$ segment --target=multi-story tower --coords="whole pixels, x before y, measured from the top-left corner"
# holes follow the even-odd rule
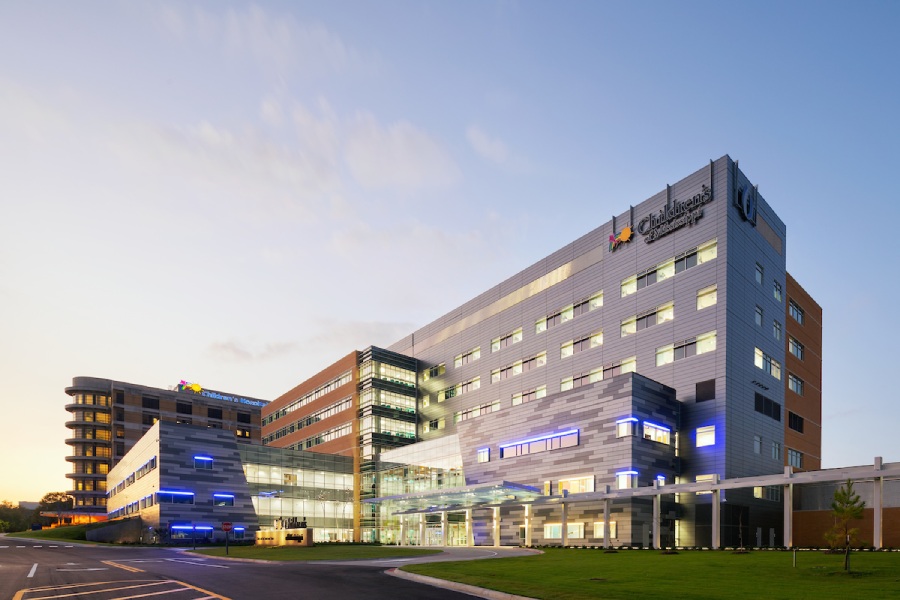
[[[66,441],[73,453],[65,459],[73,464],[72,472],[66,475],[74,485],[68,492],[75,500],[75,506],[79,511],[105,513],[107,495],[106,478],[108,473],[153,424],[159,420],[205,426],[209,428],[232,430],[240,443],[260,442],[260,410],[268,401],[204,389],[200,385],[183,382],[169,390],[92,377],[74,377],[72,386],[64,390],[74,400],[65,407],[72,415],[66,425],[71,431],[71,437]]]

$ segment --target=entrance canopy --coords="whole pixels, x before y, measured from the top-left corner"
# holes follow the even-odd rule
[[[401,495],[376,498],[363,500],[367,503],[389,503],[397,509],[392,511],[393,515],[416,514],[460,510],[483,506],[500,506],[506,504],[519,504],[531,502],[542,496],[542,491],[538,488],[512,482],[502,481],[494,484],[482,484]]]

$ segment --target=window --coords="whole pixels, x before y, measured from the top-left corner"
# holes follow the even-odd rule
[[[632,470],[617,472],[616,475],[616,489],[629,489],[638,487],[638,471]]]
[[[585,476],[585,477],[562,479],[558,481],[558,489],[560,494],[567,492],[571,494],[594,492],[594,476]]]
[[[477,463],[485,463],[490,461],[490,448],[484,448],[482,449],[478,449],[476,457],[477,459]]]
[[[715,386],[715,379],[712,379],[696,383],[696,387],[695,391],[696,397],[696,402],[708,401],[709,400],[714,400],[716,395]]]
[[[145,408],[155,410],[159,410],[159,399],[157,398],[144,396],[142,399],[142,407]]]
[[[494,401],[483,404],[461,411],[456,412],[454,415],[454,423],[456,423],[474,418],[500,410],[501,406],[500,400],[496,400]]]
[[[695,355],[702,354],[715,350],[716,346],[716,332],[714,331],[676,343],[658,348],[656,354],[656,365],[660,366]]]
[[[762,450],[762,437],[758,435],[754,435],[754,453],[757,454],[761,454]]]
[[[561,358],[565,358],[574,354],[602,345],[603,341],[603,335],[602,331],[578,339],[569,341],[561,345]]]
[[[480,376],[468,381],[445,389],[438,392],[438,402],[442,402],[447,399],[457,396],[470,391],[474,391],[480,388]]]
[[[755,323],[758,327],[762,327],[763,321],[763,310],[761,306],[756,306],[755,313]]]
[[[754,498],[763,499],[776,502],[782,502],[782,490],[781,486],[756,486],[754,489]]]
[[[670,429],[667,427],[644,421],[643,426],[643,438],[649,440],[668,445],[670,442]]]
[[[669,303],[621,321],[620,336],[625,337],[639,331],[674,319],[674,303]]]
[[[755,272],[756,284],[762,285],[764,277],[764,270],[763,266],[757,263]]]
[[[501,459],[532,454],[564,448],[573,447],[579,445],[579,434],[578,430],[569,430],[564,432],[547,435],[509,443],[500,446],[500,457]]]
[[[213,506],[234,506],[234,494],[217,493],[213,493]]]
[[[251,424],[251,413],[237,412],[237,422],[240,423]]]
[[[559,324],[564,323],[574,318],[574,305],[569,305],[537,321],[535,325],[535,332],[540,333]]]
[[[208,410],[208,418],[213,419],[222,419],[222,410],[219,408],[214,408],[210,407]]]
[[[780,341],[782,337],[782,327],[780,322],[776,320],[773,320],[773,335],[774,339]]]
[[[717,303],[717,285],[712,286],[699,290],[697,294],[697,310],[701,310]]]
[[[803,360],[805,347],[802,343],[792,337],[789,337],[789,350],[797,359]]]
[[[604,369],[598,368],[587,372],[565,378],[561,381],[560,391],[567,391],[586,385],[600,381],[604,378]]]
[[[455,357],[454,362],[454,366],[457,368],[474,361],[480,359],[480,346],[459,355]]]
[[[772,459],[780,461],[781,459],[781,444],[778,442],[772,442]]]
[[[211,456],[197,455],[193,457],[194,461],[194,468],[201,470],[212,470],[213,468],[214,459]]]
[[[600,539],[604,538],[605,523],[603,521],[594,522],[594,533],[593,537]],[[609,526],[609,538],[611,539],[616,537],[616,532],[617,530],[615,521],[610,521]]]
[[[702,427],[696,429],[696,447],[700,447],[711,446],[715,444],[715,425]]]
[[[491,373],[491,382],[494,383],[501,381],[535,368],[540,367],[546,364],[546,353],[543,352],[533,357],[518,361],[504,368],[493,370]]]
[[[423,380],[427,381],[432,378],[438,377],[446,373],[446,367],[444,363],[433,366],[427,369],[423,373]]]
[[[803,395],[804,388],[804,384],[803,380],[799,378],[792,374],[789,374],[788,381],[789,385],[789,389],[798,395]]]
[[[788,465],[794,467],[799,468],[803,468],[803,456],[802,452],[789,448],[787,457],[788,459]]]
[[[792,429],[800,433],[804,433],[804,418],[794,413],[789,411],[788,417],[788,426]]]
[[[176,405],[176,412],[179,414],[191,415],[193,407],[191,403],[177,402]]]
[[[801,325],[805,322],[804,321],[805,314],[802,308],[792,300],[790,300],[789,305],[789,312],[791,317]]]
[[[440,430],[445,428],[445,419],[446,418],[442,417],[438,419],[431,420],[423,425],[423,433],[427,433],[431,431],[435,431]]]
[[[755,411],[765,415],[777,421],[781,422],[781,405],[759,393],[755,393]]]
[[[514,406],[542,398],[546,396],[546,386],[541,386],[530,391],[513,394],[512,399],[512,405]]]
[[[174,491],[167,491],[161,490],[156,493],[156,504],[168,503],[171,504],[194,504],[194,493],[190,492]]]
[[[619,438],[632,436],[636,435],[636,430],[638,422],[638,419],[633,417],[630,417],[622,419],[616,421],[616,437]]]
[[[774,299],[780,303],[783,297],[781,284],[777,281],[773,281],[773,293]]]
[[[154,414],[144,413],[142,415],[142,425],[153,425],[159,420],[159,416]]]
[[[522,340],[522,328],[519,328],[505,335],[499,337],[492,340],[491,351],[494,352],[519,342]]]
[[[689,250],[648,269],[622,280],[620,287],[621,298],[635,293],[641,289],[667,279],[683,271],[716,258],[717,252],[717,245],[716,240],[711,240],[696,248]]]
[[[580,539],[584,538],[584,523],[567,523],[567,539]],[[544,525],[544,539],[562,539],[561,524],[552,524],[548,523]]]
[[[760,348],[755,348],[755,366],[760,369],[771,375],[775,378],[779,380],[781,379],[781,367],[780,363],[765,353]]]

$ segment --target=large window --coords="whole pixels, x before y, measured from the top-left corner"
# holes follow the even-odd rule
[[[643,435],[644,439],[652,440],[652,441],[668,445],[670,442],[670,434],[671,430],[667,427],[645,421],[643,424]]]
[[[620,289],[621,297],[625,297],[634,293],[641,289],[667,279],[683,271],[716,258],[717,252],[717,240],[712,240],[697,247],[687,251],[650,268],[624,279],[621,283]]]
[[[790,300],[789,305],[789,312],[792,318],[800,324],[802,325],[804,322],[805,314],[802,308],[796,303],[792,300]]]
[[[481,352],[480,347],[477,347],[470,350],[455,357],[454,362],[454,366],[458,368],[464,365],[479,359]]]
[[[533,357],[518,361],[504,368],[493,370],[491,374],[491,382],[494,383],[504,380],[532,369],[546,365],[546,353],[543,352]]]
[[[480,388],[480,376],[473,379],[439,391],[438,394],[438,401],[442,402],[447,399],[458,396],[470,391],[474,391]]]
[[[477,450],[477,463],[485,463],[490,461],[490,448],[483,448]]]
[[[616,473],[616,489],[629,489],[638,487],[638,471],[634,470],[629,470],[627,471],[621,471]]]
[[[474,418],[500,410],[501,406],[500,400],[494,400],[496,401],[486,403],[457,412],[454,415],[454,422],[456,423]]]
[[[522,341],[522,328],[518,328],[518,329],[492,340],[491,351],[495,352],[516,343]]]
[[[559,493],[567,492],[571,494],[594,492],[594,476],[587,476],[583,477],[564,479],[559,480],[558,485]]]
[[[524,392],[513,394],[512,399],[512,405],[514,406],[542,398],[546,396],[546,386],[540,386],[537,388]]]
[[[717,303],[717,286],[714,285],[709,287],[699,290],[697,294],[697,310],[701,310]]]
[[[804,352],[805,348],[804,345],[794,338],[790,336],[789,341],[789,350],[797,359],[803,360],[804,356]]]
[[[689,357],[713,351],[716,349],[716,332],[712,331],[683,341],[658,348],[656,352],[656,365],[661,366]]]
[[[501,459],[532,454],[559,449],[577,446],[579,443],[579,434],[578,430],[570,430],[562,432],[546,435],[513,442],[506,444],[500,446]]]
[[[622,337],[626,337],[639,331],[674,319],[674,303],[668,303],[651,310],[629,318],[622,321],[620,332]]]
[[[561,379],[560,391],[567,391],[592,383],[600,381],[604,378],[604,371],[601,367],[588,372]]]
[[[156,504],[168,503],[169,504],[194,504],[194,492],[172,491],[167,491],[161,490],[156,493]]]
[[[760,369],[771,375],[775,378],[781,380],[781,367],[780,363],[765,353],[760,348],[755,348],[755,366]]]
[[[795,393],[802,396],[804,392],[804,381],[793,374],[789,374],[788,379],[789,385],[789,389]]]
[[[594,522],[594,533],[593,537],[600,539],[604,538],[605,529],[603,521]],[[610,521],[609,526],[609,538],[612,539],[616,537],[617,528],[615,521]]]
[[[565,358],[586,350],[599,346],[603,344],[603,334],[602,331],[566,342],[561,345],[561,358]]]
[[[635,436],[638,423],[638,419],[633,417],[628,417],[616,421],[616,438]]]
[[[711,446],[715,444],[715,426],[708,426],[700,427],[696,429],[696,447],[700,447]]]
[[[558,523],[556,524],[548,523],[544,525],[544,539],[562,539],[562,525]],[[567,539],[580,539],[584,538],[584,523],[567,523]]]
[[[803,468],[803,453],[799,451],[789,448],[787,455],[788,461],[788,465],[797,468]]]
[[[204,455],[197,455],[193,457],[194,461],[194,468],[200,470],[212,470],[214,461],[212,457]]]
[[[755,411],[765,415],[777,421],[781,421],[781,405],[774,401],[759,393],[755,393]]]
[[[804,418],[794,413],[789,411],[788,416],[788,425],[791,429],[800,433],[804,433]]]

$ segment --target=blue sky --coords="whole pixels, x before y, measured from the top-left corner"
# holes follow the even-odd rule
[[[893,434],[900,412],[891,377],[897,326],[890,318],[898,287],[892,274],[900,249],[892,224],[900,218],[894,183],[900,122],[897,112],[900,4],[893,2],[267,2],[12,2],[0,3],[0,363],[0,499],[37,499],[47,491],[67,488],[65,387],[79,374],[167,387],[183,379],[246,395],[272,399],[349,351],[398,339],[723,154],[735,157],[788,226],[788,268],[824,308],[824,463],[826,467],[900,460]]]

